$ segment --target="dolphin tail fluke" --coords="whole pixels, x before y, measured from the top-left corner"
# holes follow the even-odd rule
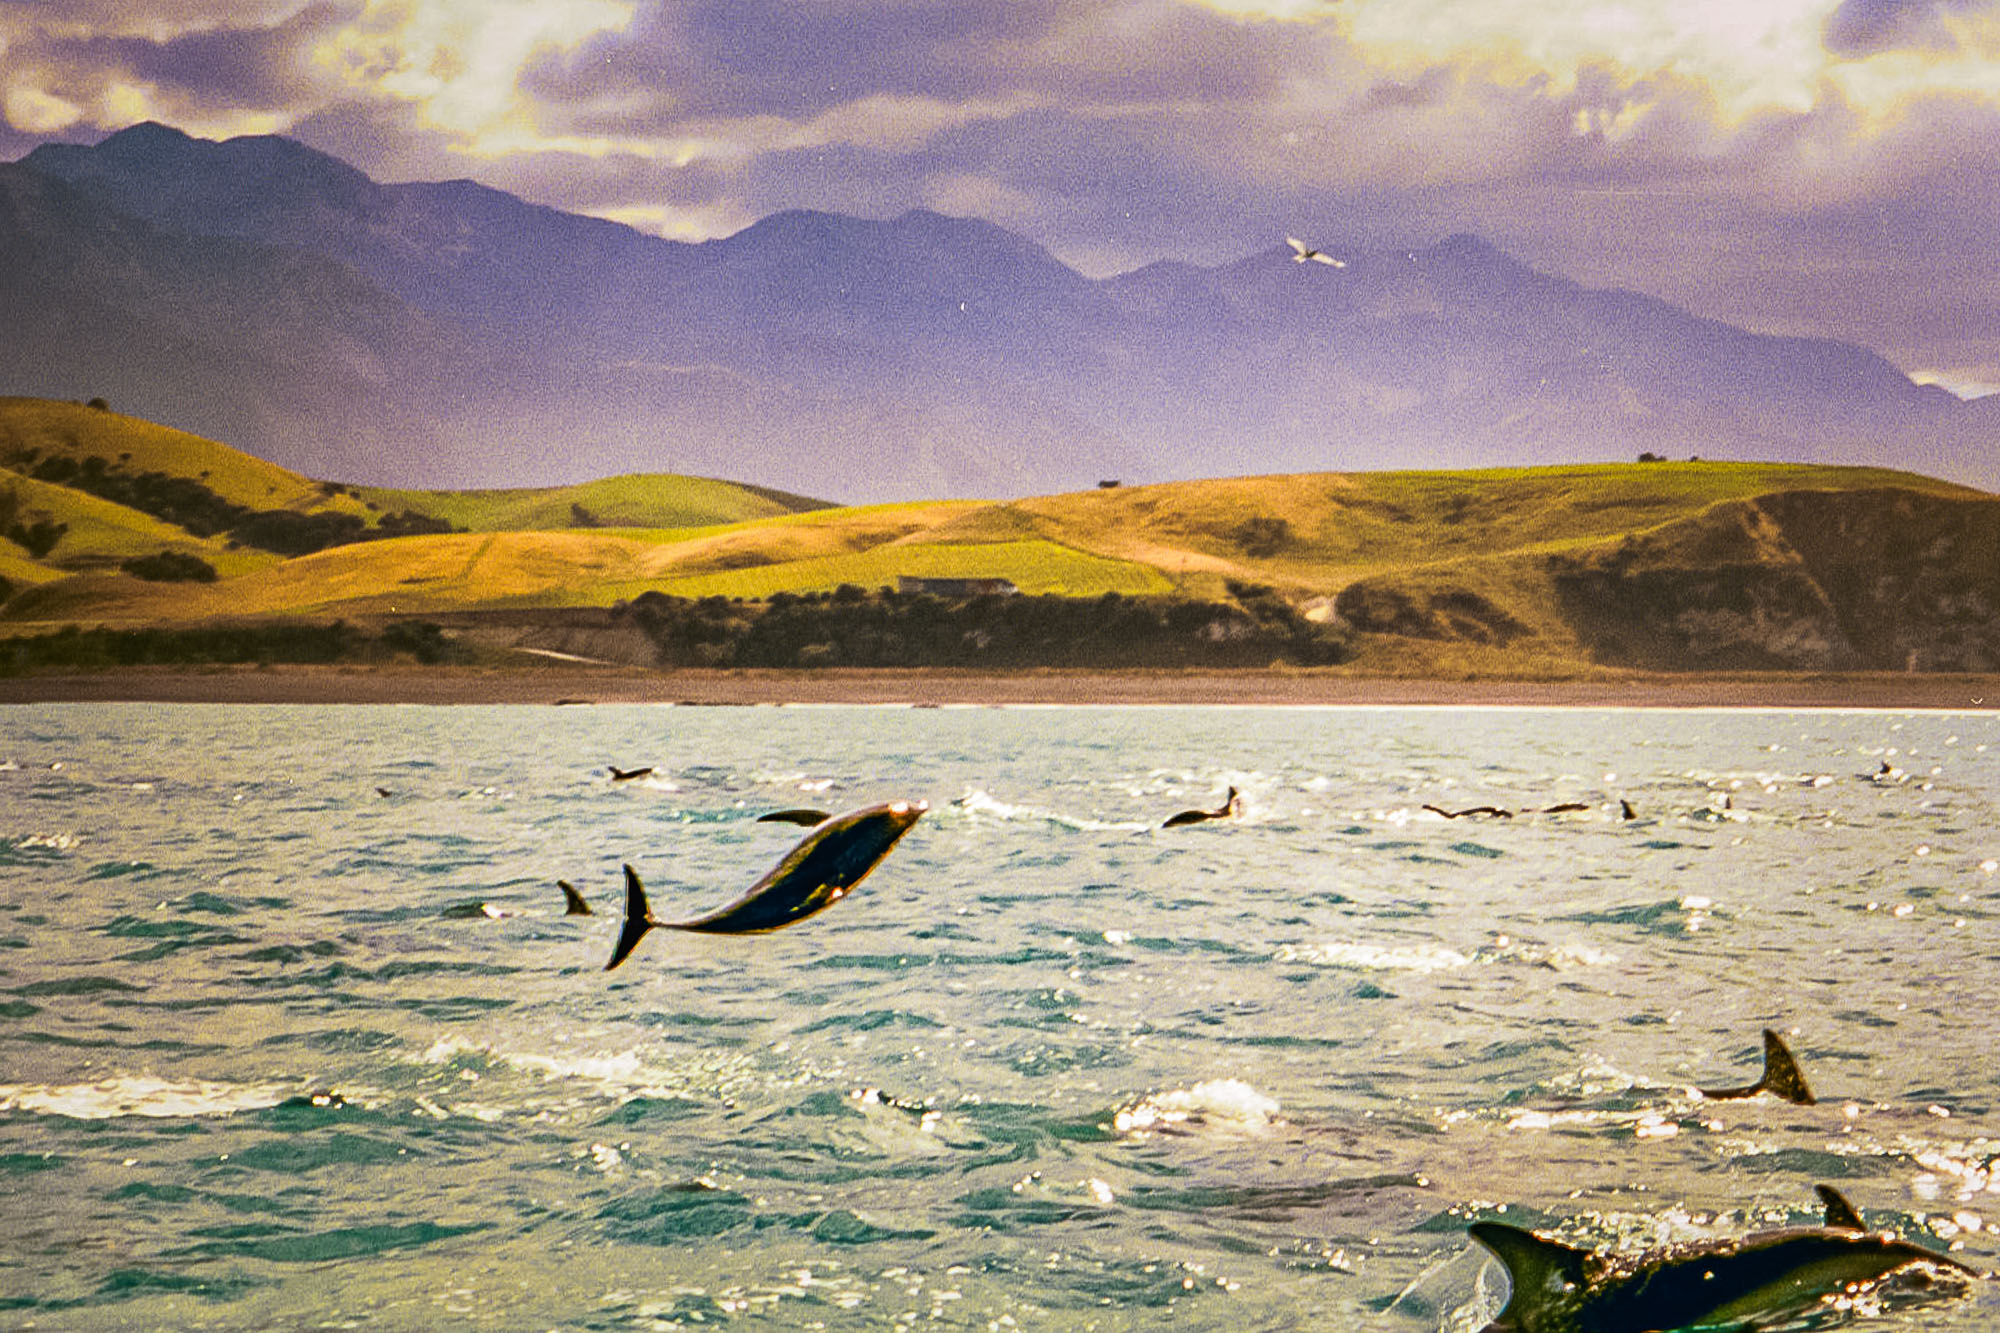
[[[1815,1189],[1824,1207],[1824,1225],[1830,1229],[1862,1231],[1868,1230],[1858,1211],[1837,1189],[1825,1184],[1817,1184]]]
[[[1765,1029],[1763,1033],[1765,1065],[1764,1075],[1759,1084],[1759,1088],[1794,1104],[1815,1105],[1816,1099],[1784,1040],[1773,1030]]]
[[[641,939],[656,923],[651,915],[640,878],[628,863],[624,868],[627,892],[625,915],[618,940],[605,970],[613,970],[634,950]]]
[[[588,903],[574,887],[571,883],[565,880],[558,880],[557,885],[564,892],[566,904],[565,915],[589,915],[594,914]]]
[[[1469,1227],[1470,1236],[1495,1255],[1507,1270],[1510,1286],[1509,1298],[1499,1318],[1529,1326],[1524,1319],[1550,1292],[1585,1285],[1588,1252],[1541,1237],[1520,1228],[1484,1220]]]

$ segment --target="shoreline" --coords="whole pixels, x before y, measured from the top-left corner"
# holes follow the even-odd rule
[[[71,703],[526,705],[591,704],[763,705],[816,704],[939,706],[1159,705],[1178,706],[1710,708],[1833,708],[2000,712],[2000,674],[1828,673],[1631,673],[1580,680],[1416,679],[1283,671],[967,672],[944,670],[667,670],[550,665],[525,668],[300,666],[127,669],[113,672],[56,673],[0,678],[0,705]]]

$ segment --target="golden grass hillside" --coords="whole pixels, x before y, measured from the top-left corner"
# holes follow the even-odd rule
[[[331,493],[317,481],[212,440],[105,409],[74,403],[36,398],[0,397],[0,465],[24,472],[22,459],[61,456],[80,461],[95,455],[130,472],[158,472],[197,479],[228,502],[254,509],[335,510],[360,513],[360,502],[352,497]]]
[[[183,529],[133,509],[82,492],[25,477],[0,468],[0,515],[14,515],[17,522],[60,522],[66,529],[53,548],[22,575],[36,584],[73,573],[114,568],[122,559],[164,551],[192,554],[208,562],[224,577],[269,565],[279,558],[263,552],[231,549],[221,539],[197,537]],[[0,538],[0,553],[27,562],[27,553],[11,542]],[[16,577],[2,568],[0,575]]]
[[[1861,642],[1869,635],[1843,626],[1828,593],[1800,591],[1822,570],[1841,587],[1865,579],[1811,531],[1818,511],[1871,533],[1872,550],[1898,545],[1885,514],[1923,509],[1907,526],[1949,520],[1968,556],[1953,558],[1949,595],[1911,573],[1910,596],[1965,600],[2000,500],[1969,488],[1888,469],[1713,462],[1604,464],[1505,469],[1262,476],[1110,488],[1010,501],[953,500],[832,508],[796,497],[702,478],[631,475],[568,487],[446,492],[357,488],[312,481],[200,438],[76,404],[0,399],[0,448],[15,457],[100,455],[124,468],[193,476],[239,503],[431,514],[469,531],[362,542],[291,559],[244,551],[65,487],[0,472],[15,511],[67,523],[62,542],[41,560],[0,538],[0,573],[16,591],[0,608],[6,632],[25,633],[70,624],[128,626],[274,617],[387,618],[612,606],[648,593],[739,598],[893,585],[903,576],[1006,578],[1027,594],[1230,596],[1232,586],[1265,585],[1299,608],[1355,626],[1364,669],[1562,672],[1627,651],[1699,653],[1685,634],[1642,627],[1618,603],[1639,601],[1686,622],[1705,596],[1759,603],[1758,616],[1790,619],[1795,637]],[[201,555],[223,576],[214,583],[151,583],[115,572],[119,559],[159,550]],[[1954,661],[1952,644],[1925,641],[1916,655]],[[1846,508],[1783,497],[1856,496]],[[1652,552],[1652,566],[1634,567],[1632,551]]]
[[[470,532],[539,531],[603,528],[680,528],[763,519],[830,507],[823,502],[763,488],[714,479],[666,474],[633,474],[556,487],[448,491],[362,487],[353,489],[367,507],[380,512],[412,511],[432,515]]]

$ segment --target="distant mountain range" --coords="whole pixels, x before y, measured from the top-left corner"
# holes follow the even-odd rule
[[[1000,226],[917,211],[884,222],[786,211],[725,239],[690,245],[542,207],[467,181],[382,185],[339,160],[278,136],[207,141],[145,123],[89,147],[47,144],[0,170],[0,393],[88,399],[229,443],[307,474],[368,483],[454,487],[550,484],[634,471],[726,477],[847,502],[927,497],[1026,495],[1130,482],[1284,472],[1517,465],[1662,456],[1884,464],[2000,490],[2000,401],[1962,402],[1848,343],[1755,335],[1631,292],[1594,290],[1531,269],[1469,235],[1410,251],[1344,251],[1333,236],[1311,237],[1347,265],[1295,264],[1281,243],[1217,268],[1163,262],[1104,281],[1086,278]]]

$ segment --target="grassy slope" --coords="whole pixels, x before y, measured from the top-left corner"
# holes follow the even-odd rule
[[[140,512],[69,488],[41,482],[0,469],[0,491],[13,495],[18,515],[24,520],[52,519],[67,525],[67,530],[40,563],[45,577],[28,576],[29,581],[41,582],[64,573],[109,567],[126,558],[162,551],[184,552],[205,560],[226,577],[271,565],[279,558],[260,551],[230,550],[222,540],[198,538],[183,529]],[[0,551],[25,561],[26,551],[0,538]],[[5,568],[0,573],[14,578]]]
[[[385,513],[411,510],[443,518],[455,526],[473,532],[576,530],[575,506],[587,511],[596,521],[595,527],[679,528],[762,519],[827,507],[821,502],[766,489],[711,479],[664,474],[635,474],[558,487],[451,491],[434,491],[365,487],[355,488],[364,504]]]
[[[95,454],[131,472],[155,471],[196,478],[226,500],[255,509],[335,510],[360,513],[360,503],[349,496],[324,494],[318,482],[215,441],[136,418],[68,402],[34,398],[0,397],[0,465],[30,449],[41,456],[62,455],[80,460]]]

